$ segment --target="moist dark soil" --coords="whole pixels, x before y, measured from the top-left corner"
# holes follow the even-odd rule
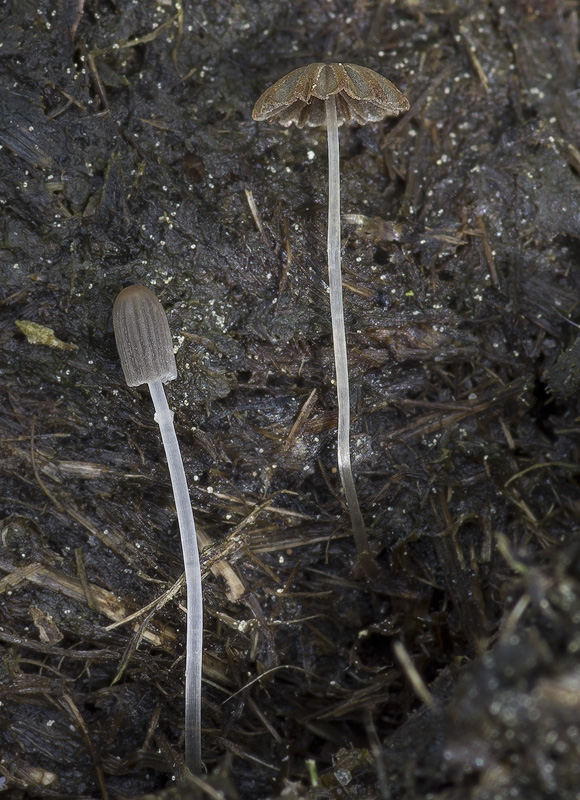
[[[5,0],[0,11],[0,791],[6,798],[201,798],[232,800],[527,800],[580,798],[580,338],[580,122],[578,5],[572,0],[327,0],[181,0]],[[344,295],[351,383],[353,469],[379,576],[369,580],[355,570],[356,553],[337,472],[335,392],[326,269],[326,131],[253,122],[251,110],[260,93],[286,72],[313,61],[345,61],[373,68],[394,82],[410,98],[411,110],[397,119],[341,129]],[[125,387],[110,323],[112,304],[121,287],[141,282],[154,290],[168,313],[180,377],[167,385],[203,544],[204,595],[203,778],[190,777],[183,765],[185,591],[179,535],[165,458],[147,389]]]

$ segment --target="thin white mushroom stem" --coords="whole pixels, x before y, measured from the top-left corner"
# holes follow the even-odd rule
[[[187,591],[187,625],[186,648],[185,689],[185,762],[194,775],[200,775],[202,770],[201,753],[201,696],[203,629],[203,603],[199,556],[194,518],[181,454],[173,422],[173,413],[169,408],[161,379],[147,382],[155,410],[155,420],[159,426],[171,478],[182,545]]]
[[[293,70],[264,91],[255,104],[252,115],[255,120],[279,121],[284,127],[294,123],[299,127],[315,127],[326,123],[328,140],[329,179],[328,228],[328,259],[331,313],[338,401],[338,466],[349,512],[358,556],[354,570],[371,578],[378,576],[378,566],[369,548],[367,534],[361,513],[352,472],[350,449],[350,403],[347,355],[342,297],[339,152],[338,123],[358,123],[377,122],[388,116],[396,116],[410,107],[409,102],[393,83],[371,69],[350,63],[335,62],[330,64],[316,62]]]
[[[201,696],[203,621],[203,603],[199,555],[195,524],[181,455],[173,423],[173,414],[169,408],[162,383],[177,378],[177,369],[169,324],[163,307],[152,291],[141,285],[132,285],[122,290],[116,298],[113,308],[113,325],[118,352],[126,382],[131,387],[148,384],[166,455],[174,495],[181,538],[187,590],[187,622],[185,688],[185,764],[195,774],[201,774]]]
[[[330,300],[338,409],[338,468],[350,516],[354,539],[359,557],[370,554],[366,529],[360,508],[352,470],[350,447],[350,397],[347,352],[342,292],[341,252],[340,187],[339,140],[335,95],[332,95],[325,100],[328,149],[328,231],[327,245]]]

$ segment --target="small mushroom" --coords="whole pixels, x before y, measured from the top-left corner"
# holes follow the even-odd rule
[[[367,532],[361,512],[353,476],[350,451],[350,399],[347,354],[342,294],[339,145],[338,128],[343,123],[359,123],[376,122],[410,109],[408,100],[391,82],[371,69],[352,64],[334,63],[330,64],[315,63],[294,70],[279,80],[263,93],[256,103],[252,113],[255,120],[277,121],[286,126],[294,122],[299,127],[313,127],[326,123],[327,133],[329,170],[327,247],[331,311],[338,406],[338,467],[349,511],[358,557],[358,566],[369,578],[376,574],[376,563],[369,547]]]
[[[201,696],[203,621],[203,603],[200,564],[195,524],[183,464],[173,422],[173,414],[169,408],[162,383],[177,378],[177,371],[168,321],[162,305],[152,291],[142,285],[133,285],[122,290],[116,298],[113,309],[113,324],[118,351],[125,379],[129,387],[148,383],[167,459],[174,496],[181,538],[187,589],[187,616],[185,694],[185,764],[196,775],[201,774]]]

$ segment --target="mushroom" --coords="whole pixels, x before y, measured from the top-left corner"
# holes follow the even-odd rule
[[[169,408],[162,383],[177,378],[177,370],[168,320],[161,304],[153,292],[143,285],[133,285],[122,290],[116,298],[113,309],[113,324],[117,347],[126,382],[131,388],[147,382],[155,410],[155,419],[159,426],[169,468],[181,537],[187,589],[187,622],[185,688],[185,764],[195,774],[201,774],[201,696],[203,617],[203,603],[200,564],[195,524],[183,464],[173,422],[173,414]]]
[[[358,566],[369,578],[376,574],[376,563],[369,547],[367,532],[361,512],[353,476],[350,451],[350,402],[347,355],[342,294],[339,149],[338,127],[344,123],[358,123],[377,122],[388,116],[395,116],[410,108],[407,98],[388,80],[371,69],[352,64],[334,63],[330,64],[315,63],[294,70],[267,89],[257,101],[253,110],[253,119],[259,120],[277,121],[288,127],[293,121],[299,127],[313,127],[326,123],[328,147],[328,229],[327,244],[330,298],[338,406],[338,467],[350,515],[358,558]]]

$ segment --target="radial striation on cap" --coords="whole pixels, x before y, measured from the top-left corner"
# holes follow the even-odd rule
[[[369,122],[377,122],[388,116],[395,116],[410,109],[409,102],[394,84],[373,70],[353,64],[331,63],[314,63],[294,70],[276,82],[261,95],[253,110],[253,119],[275,121],[287,126],[294,122],[300,128],[307,126],[312,127],[324,124],[326,120],[325,101],[331,96],[336,96],[337,116],[338,124],[355,122],[362,125]]]
[[[133,285],[122,290],[116,298],[113,308],[113,325],[117,347],[127,386],[136,386],[158,380],[165,382],[176,378],[177,371],[170,329],[165,311],[154,293],[143,285]]]

